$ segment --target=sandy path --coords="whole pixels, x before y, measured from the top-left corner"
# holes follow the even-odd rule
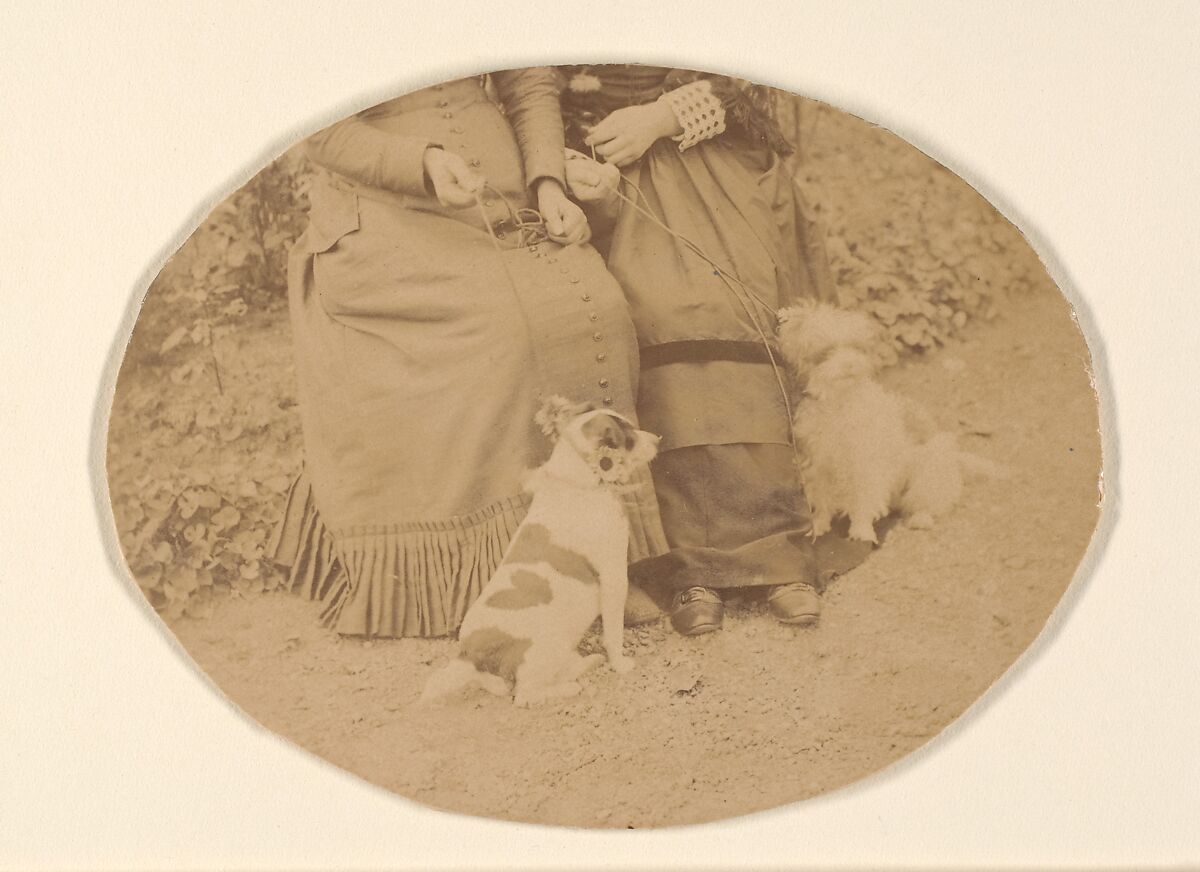
[[[1069,582],[1097,522],[1099,442],[1096,412],[1085,369],[1086,349],[1058,295],[1025,296],[964,343],[889,373],[891,383],[931,406],[945,426],[989,434],[964,437],[965,447],[1011,468],[1010,478],[973,483],[958,513],[928,533],[898,527],[864,565],[834,582],[819,629],[795,630],[775,624],[757,603],[732,608],[724,632],[692,640],[673,635],[665,621],[625,634],[639,666],[625,679],[603,670],[588,677],[585,695],[527,712],[480,693],[432,711],[412,707],[424,679],[452,650],[445,640],[345,641],[315,625],[315,605],[280,594],[220,600],[210,620],[177,620],[171,627],[200,666],[252,717],[299,745],[376,784],[432,805],[482,815],[573,826],[658,826],[705,821],[791,802],[843,785],[879,770],[926,742],[975,701],[1034,639]]]

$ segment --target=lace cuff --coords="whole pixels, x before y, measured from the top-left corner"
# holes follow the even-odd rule
[[[681,134],[674,136],[673,140],[679,143],[679,150],[683,151],[701,142],[719,135],[725,130],[725,111],[722,102],[713,94],[710,82],[706,80],[698,80],[669,91],[659,98],[668,104],[683,130]]]

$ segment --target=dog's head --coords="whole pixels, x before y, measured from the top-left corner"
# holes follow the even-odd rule
[[[867,313],[839,308],[825,303],[805,302],[778,311],[778,332],[780,348],[784,356],[802,379],[806,378],[836,350],[850,349],[860,352],[873,370],[877,366],[876,351],[884,337],[881,326]]]
[[[560,446],[569,447],[597,480],[610,484],[628,483],[637,468],[649,463],[656,454],[660,437],[639,429],[626,417],[610,409],[596,407],[592,404],[573,403],[557,395],[544,402],[534,419],[545,433]]]
[[[854,347],[838,347],[833,349],[808,371],[805,386],[805,394],[818,400],[838,396],[853,384],[872,379],[877,369],[875,358],[870,353]]]

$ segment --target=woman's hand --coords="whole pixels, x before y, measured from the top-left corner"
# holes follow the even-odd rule
[[[616,192],[621,178],[619,169],[612,163],[602,164],[582,154],[568,149],[565,172],[567,185],[570,194],[581,203],[607,205],[616,199]]]
[[[626,107],[614,111],[597,124],[585,140],[586,145],[594,146],[597,153],[610,163],[623,167],[639,159],[658,139],[676,135],[682,130],[670,106],[661,101],[646,104]]]
[[[434,195],[442,206],[461,208],[475,203],[476,195],[485,183],[484,177],[470,169],[464,160],[458,156],[436,147],[429,147],[424,151],[423,164],[425,173],[432,187]]]
[[[537,187],[538,210],[545,219],[547,232],[552,241],[565,245],[583,243],[589,240],[591,235],[587,219],[581,208],[569,200],[561,185],[557,180],[547,178],[539,180]]]

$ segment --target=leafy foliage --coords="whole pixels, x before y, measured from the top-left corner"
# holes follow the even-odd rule
[[[870,311],[886,328],[892,347],[883,351],[892,357],[932,350],[963,334],[969,323],[994,318],[1001,303],[1050,280],[1036,255],[1017,230],[978,193],[938,163],[891,134],[817,102],[783,95],[791,107],[780,113],[801,145],[797,181],[820,213],[829,233],[827,247],[841,305]]]
[[[243,593],[276,589],[284,578],[264,557],[290,481],[300,468],[301,444],[285,304],[287,250],[303,227],[308,169],[295,155],[285,155],[220,204],[163,269],[148,292],[120,373],[109,432],[108,475],[121,547],[146,597],[168,618],[209,613],[215,590]],[[888,328],[891,358],[932,350],[956,337],[969,339],[972,322],[991,319],[1007,300],[1048,279],[1037,258],[1018,233],[982,197],[943,167],[892,135],[818,103],[777,94],[778,122],[799,150],[790,158],[798,183],[830,232],[827,242],[842,304],[867,309]]]
[[[264,551],[299,458],[298,427],[284,380],[291,369],[283,308],[286,298],[286,262],[290,246],[303,227],[308,167],[290,155],[282,157],[219,205],[170,261],[150,288],[122,367],[112,419],[108,470],[119,537],[128,563],[148,600],[168,618],[209,613],[214,587],[244,592],[274,589],[283,577],[263,560]],[[259,348],[265,325],[269,331],[269,348]],[[265,349],[272,359],[260,359]]]

